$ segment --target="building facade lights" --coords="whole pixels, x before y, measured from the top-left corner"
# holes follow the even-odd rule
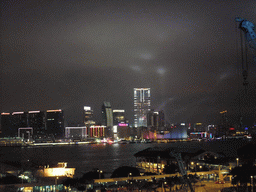
[[[147,125],[147,114],[150,110],[150,88],[134,88],[134,125],[135,127],[139,127],[143,126],[146,127]]]

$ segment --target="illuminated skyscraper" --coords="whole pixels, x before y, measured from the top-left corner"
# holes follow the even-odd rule
[[[135,127],[139,127],[143,126],[146,127],[147,125],[147,114],[150,110],[150,104],[151,106],[150,99],[150,88],[134,88],[134,125]]]
[[[155,112],[152,108],[147,114],[147,127],[151,127],[158,128],[159,126],[159,112]]]
[[[118,125],[120,123],[127,123],[127,120],[125,118],[125,110],[118,109],[114,109],[113,112],[113,121],[114,125]]]
[[[93,109],[92,111],[91,107],[87,106],[84,106],[84,124],[87,125],[91,125],[96,123],[93,121]]]
[[[110,103],[111,102],[107,102],[105,101],[102,106],[102,110],[103,124],[108,127],[113,127],[113,115]]]

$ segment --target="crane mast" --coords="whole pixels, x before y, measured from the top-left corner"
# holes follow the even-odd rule
[[[175,157],[176,160],[178,164],[180,172],[184,181],[187,183],[191,191],[192,192],[194,192],[194,190],[190,181],[187,176],[187,172],[186,172],[185,168],[181,155],[181,153],[178,153],[173,150],[170,153],[171,156]]]
[[[243,19],[238,17],[234,20],[237,22],[239,22],[239,27],[237,28],[241,29],[241,32],[243,32],[245,36],[245,38],[252,52],[254,52],[256,49],[256,34],[254,31],[255,27],[253,23],[245,19]],[[243,72],[242,73],[244,81],[243,84],[246,87],[248,84],[247,78],[248,76],[248,71],[247,54],[247,47],[245,44],[243,48],[243,39],[241,35],[241,41],[242,59],[242,68]],[[254,53],[252,53],[255,61],[256,61],[256,57]],[[246,59],[244,60],[244,55]],[[245,52],[244,50],[245,48]],[[245,66],[244,64],[245,62]]]

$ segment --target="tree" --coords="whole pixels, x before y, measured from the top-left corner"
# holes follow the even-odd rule
[[[237,150],[237,152],[239,159],[247,163],[248,164],[253,165],[254,161],[256,158],[256,144],[254,143],[247,143],[249,144],[245,145]]]
[[[86,183],[90,183],[93,181],[91,180],[98,179],[103,179],[105,178],[104,173],[103,171],[98,169],[94,169],[94,170],[88,172],[84,174],[80,180],[81,182]]]
[[[111,178],[124,177],[140,176],[140,172],[137,168],[128,166],[122,166],[120,167],[115,170],[114,171],[111,176]]]
[[[0,184],[13,184],[22,183],[22,180],[19,178],[13,175],[7,175],[7,176],[0,179]]]
[[[252,166],[251,164],[246,164],[242,165],[242,167],[236,167],[231,170],[231,174],[233,175],[234,179],[233,178],[233,183],[236,184],[241,183],[239,184],[246,186],[248,182],[249,184],[251,181],[251,177],[252,175],[256,175],[256,166]]]

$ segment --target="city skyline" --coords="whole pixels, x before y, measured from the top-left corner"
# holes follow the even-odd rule
[[[240,50],[240,31],[234,19],[238,16],[246,19],[256,24],[255,2],[251,0],[243,2],[237,0],[220,2],[204,1],[200,2],[191,0],[183,1],[132,1],[128,3],[123,1],[53,1],[37,2],[30,0],[24,2],[18,2],[5,1],[1,7],[1,35],[0,106],[0,112],[58,109],[64,109],[68,122],[83,122],[81,112],[83,106],[91,106],[97,122],[101,119],[101,106],[103,101],[109,101],[114,108],[125,109],[129,120],[133,120],[133,87],[150,87],[152,108],[158,111],[164,110],[166,122],[202,122],[217,123],[221,120],[219,112],[228,110],[229,122],[239,123],[241,115],[245,124],[252,124],[256,117],[255,104],[256,66],[250,51],[248,51],[248,79],[249,83],[246,94],[243,85],[243,81]]]

